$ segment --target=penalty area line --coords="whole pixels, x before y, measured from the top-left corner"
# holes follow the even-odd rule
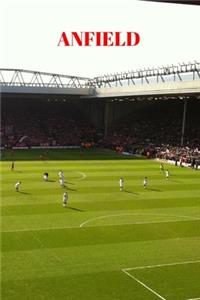
[[[128,268],[127,268],[122,269],[128,271],[131,270],[145,269],[152,268],[156,268],[168,266],[174,266],[178,265],[191,264],[200,263],[200,260],[195,260],[197,261],[190,261],[178,262],[163,264],[151,265],[143,266]]]
[[[165,300],[167,299],[163,297],[154,290],[152,289],[141,281],[134,276],[130,274],[130,273],[125,270],[127,269],[122,269],[123,272],[131,278],[133,279],[141,285],[152,293],[154,294],[159,298],[163,300]]]
[[[167,300],[164,297],[159,294],[154,290],[148,286],[143,282],[138,279],[138,278],[133,275],[129,273],[129,271],[134,270],[145,269],[156,268],[170,266],[182,265],[191,264],[200,263],[200,260],[195,260],[197,261],[190,261],[178,262],[163,264],[151,265],[143,266],[128,268],[121,269],[121,271],[131,278],[133,279],[140,284],[145,288],[150,291],[150,292],[154,294],[159,298],[163,300]],[[189,299],[185,299],[188,300],[200,300],[200,298],[191,298]]]

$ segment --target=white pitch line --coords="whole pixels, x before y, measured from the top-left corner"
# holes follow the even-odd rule
[[[83,227],[87,228],[102,227],[115,226],[130,225],[134,225],[151,224],[157,224],[166,223],[177,222],[181,222],[184,220],[169,220],[165,221],[150,221],[152,222],[144,221],[144,222],[142,221],[126,223],[116,224],[99,225],[91,226],[92,225],[87,226],[83,226],[82,223],[79,227],[81,228]],[[188,221],[193,221],[193,219],[187,219],[189,220],[185,220]]]
[[[33,233],[32,234],[33,238],[39,243],[42,248],[45,248],[45,246],[39,238]],[[61,258],[60,260],[59,256],[55,255],[53,251],[51,254],[54,259],[59,262],[61,262]]]
[[[39,243],[42,248],[45,248],[43,243],[41,241],[36,235],[32,233],[33,234],[31,234],[34,239]]]
[[[82,227],[87,224],[93,221],[95,221],[101,219],[113,217],[124,216],[129,216],[133,215],[138,216],[142,215],[143,216],[163,216],[174,217],[187,218],[191,218],[195,220],[200,220],[200,218],[195,217],[191,216],[175,215],[162,214],[158,214],[138,213],[125,213],[123,214],[119,214],[105,215],[89,219],[80,224],[80,227]],[[148,223],[149,224],[166,222],[173,222],[171,221],[160,221],[158,222],[155,221],[151,222],[135,222],[130,224],[144,224]]]
[[[58,227],[40,228],[21,229],[17,230],[9,230],[1,231],[1,233],[19,232],[37,231],[53,230],[62,229],[83,228],[82,227],[84,226],[82,226],[78,225],[80,226],[70,226]],[[174,220],[172,221],[163,221],[155,222],[157,221],[147,222],[137,222],[131,223],[113,224],[103,225],[87,226],[86,228],[104,227],[117,226],[129,225],[140,224],[152,224],[169,223],[174,221]],[[176,222],[181,222],[181,220],[176,220]]]
[[[151,265],[135,267],[131,268],[125,268],[120,270],[130,277],[139,283],[154,294],[158,297],[163,300],[167,300],[159,294],[154,290],[152,289],[141,281],[127,271],[142,269],[153,268],[161,267],[172,266],[178,265],[191,264],[200,263],[200,260],[196,260],[198,261],[191,261],[179,262],[163,264]],[[186,299],[189,300],[200,300],[200,298],[192,298],[190,299]]]
[[[133,279],[137,282],[139,283],[148,290],[152,293],[154,294],[159,298],[163,300],[165,300],[167,299],[163,297],[154,290],[152,289],[141,281],[134,276],[130,274],[125,270],[127,269],[122,269],[123,272],[127,275]]]
[[[22,232],[37,231],[42,231],[53,230],[62,229],[66,229],[79,228],[79,226],[67,226],[65,227],[57,227],[41,228],[34,228],[26,229],[28,228],[24,229],[14,230],[9,230],[1,231],[1,233],[7,233],[18,232]]]
[[[82,176],[82,177],[76,180],[84,180],[87,176],[85,173],[81,172],[76,172]]]
[[[12,230],[5,230],[0,232],[2,233],[19,232],[38,231],[52,230],[63,229],[81,228],[88,222],[86,221],[77,226],[70,226],[58,227],[40,228],[21,229],[17,230],[16,229]],[[86,226],[86,228],[102,227],[115,226],[132,225],[153,224],[157,224],[175,222],[182,222],[182,220],[169,220],[165,221],[161,221],[143,222],[142,221],[136,222],[127,223],[115,224],[111,224],[103,225],[105,224],[100,225],[90,226]],[[191,217],[187,216],[177,216],[180,217],[189,218],[193,218],[193,219],[189,219],[186,221],[193,221],[194,219],[195,218],[195,220],[200,220],[199,218]],[[93,220],[100,219],[104,217],[105,219],[105,216],[101,216],[93,219],[90,219],[90,221]],[[146,214],[121,214],[124,215],[148,215]],[[116,216],[120,216],[118,215],[109,215],[106,217]],[[155,214],[148,214],[151,215],[157,215]]]
[[[143,269],[152,268],[162,267],[169,266],[174,266],[178,265],[191,264],[200,263],[200,260],[195,260],[197,261],[190,261],[178,262],[163,264],[151,265],[143,266],[128,268],[121,269],[124,270],[128,271],[131,270]],[[188,300],[190,300],[189,298]]]

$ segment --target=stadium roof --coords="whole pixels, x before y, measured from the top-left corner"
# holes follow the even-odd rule
[[[200,0],[140,0],[143,1],[158,2],[170,3],[179,4],[183,4],[196,5],[200,5]]]
[[[169,82],[185,81],[192,80],[192,81],[196,80],[200,81],[200,62],[194,61],[195,62],[183,63],[176,65],[171,65],[154,68],[149,68],[133,70],[126,72],[122,72],[110,74],[106,74],[97,77],[91,78],[50,73],[17,69],[0,69],[0,87],[21,87],[25,88],[29,87],[36,88],[34,87],[45,88],[68,88],[72,89],[83,88],[94,88],[120,86],[143,84],[151,84]]]
[[[174,95],[200,95],[200,63],[195,61],[192,63],[183,63],[176,65],[169,65],[165,67],[140,69],[133,71],[110,74],[106,74],[102,76],[96,77],[90,79],[83,77],[72,76],[41,72],[15,69],[0,69],[0,92],[4,94],[19,94],[66,95],[96,98],[105,98],[127,96],[142,96],[159,95],[163,96]]]

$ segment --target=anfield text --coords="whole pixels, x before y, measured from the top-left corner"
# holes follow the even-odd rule
[[[119,32],[121,31],[115,32],[110,32],[112,31],[104,32],[94,32],[90,31],[84,32],[74,32],[76,31],[68,33],[66,32],[62,32],[59,39],[57,46],[66,46],[64,47],[75,46],[86,47],[91,46],[118,47],[122,47],[129,46],[127,47],[137,46],[140,42],[140,34],[136,32]]]

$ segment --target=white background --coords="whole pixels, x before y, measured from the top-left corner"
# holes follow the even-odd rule
[[[165,65],[199,60],[200,46],[199,30],[200,26],[200,7],[198,6],[146,2],[134,0],[96,0],[2,0],[1,5],[1,21],[0,32],[1,36],[0,59],[0,68],[16,68],[60,73],[64,74],[86,76],[91,77],[116,72],[132,70],[142,67],[155,67]],[[63,31],[69,32],[74,31],[137,31],[141,37],[140,45],[133,47],[57,47],[58,42]]]

